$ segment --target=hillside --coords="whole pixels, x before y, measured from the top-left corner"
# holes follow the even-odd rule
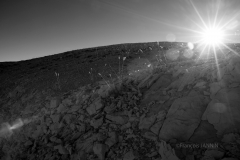
[[[193,160],[208,159],[235,160],[240,159],[240,65],[239,49],[236,45],[228,44],[229,49],[217,50],[217,55],[202,53],[196,49],[190,50],[185,43],[157,42],[153,43],[123,44],[78,50],[19,62],[8,62],[0,63],[0,98],[1,112],[0,145],[1,149],[0,156],[4,159],[19,159],[52,160],[56,159],[87,160],[109,160],[113,159],[120,160],[175,160],[179,159]]]

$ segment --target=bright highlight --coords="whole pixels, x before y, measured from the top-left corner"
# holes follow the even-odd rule
[[[207,44],[205,45],[210,45],[215,46],[223,43],[224,34],[223,30],[219,29],[221,28],[214,27],[213,28],[209,28],[204,31],[202,35],[203,37],[202,36],[203,40],[202,38],[203,43]]]

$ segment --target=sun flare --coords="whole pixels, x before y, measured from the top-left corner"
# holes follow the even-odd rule
[[[202,33],[202,41],[205,45],[209,45],[214,46],[219,45],[223,43],[224,35],[224,31],[220,28],[216,27],[213,27],[205,29]]]

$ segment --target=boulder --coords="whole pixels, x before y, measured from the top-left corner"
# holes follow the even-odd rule
[[[109,132],[108,134],[109,138],[106,140],[105,144],[109,146],[109,149],[111,147],[118,142],[118,137],[116,132]]]
[[[154,91],[156,91],[162,88],[164,88],[169,87],[167,86],[171,84],[171,75],[169,74],[167,75],[163,75],[151,86],[149,90]]]
[[[90,116],[96,114],[97,112],[96,107],[92,104],[86,108],[86,110]]]
[[[60,103],[60,98],[55,98],[51,100],[50,105],[51,110],[52,109],[58,107]]]
[[[156,120],[155,124],[152,125],[150,129],[154,134],[158,135],[159,133],[159,131],[163,124],[164,120],[166,116],[166,112],[165,111],[161,111],[157,114],[156,119]]]
[[[77,111],[82,108],[82,105],[78,104],[79,105],[73,105],[68,112],[68,113],[72,113]]]
[[[101,98],[97,98],[94,102],[87,107],[86,110],[90,116],[91,115],[96,114],[98,110],[100,110],[103,106],[102,101],[101,103]]]
[[[176,99],[173,103],[168,112],[166,118],[160,131],[159,138],[165,140],[176,139],[184,141],[188,140],[192,135],[194,131],[198,126],[201,121],[202,114],[203,114],[206,108],[208,99],[207,101],[204,96],[200,95],[195,95],[193,96]]]
[[[216,93],[221,89],[221,85],[217,82],[213,82],[215,83],[212,83],[208,86],[210,86],[210,90],[211,96],[215,96]]]
[[[128,122],[128,117],[126,116],[120,116],[106,115],[106,119],[107,119],[113,122],[114,123],[118,124],[123,125]]]
[[[224,152],[216,150],[206,150],[204,154],[205,157],[211,157],[215,159],[220,159],[224,156]]]
[[[100,144],[98,143],[94,145],[93,148],[93,152],[97,155],[100,160],[104,160],[105,159],[105,155],[106,153],[109,149],[110,148],[106,145],[104,144]]]
[[[58,108],[57,109],[57,113],[63,113],[67,111],[68,107],[63,104],[60,104]]]
[[[103,121],[103,117],[100,118],[96,120],[97,119],[94,119],[90,121],[90,125],[94,127],[96,129],[100,127],[102,125]]]
[[[69,154],[69,153],[66,148],[65,149],[62,145],[61,145],[54,146],[54,149],[57,149],[60,154]]]
[[[142,117],[140,118],[139,127],[140,131],[142,129],[149,129],[154,123],[156,119],[156,116],[152,116],[148,117]]]
[[[51,118],[53,123],[58,123],[60,120],[60,115],[58,114],[53,114],[55,115],[50,115]]]
[[[123,160],[134,160],[135,158],[134,154],[132,150],[131,150],[125,154],[123,158]]]
[[[175,49],[169,49],[166,54],[166,58],[171,61],[175,61],[180,57],[180,53],[179,50]]]
[[[217,131],[212,124],[211,125],[208,121],[204,120],[205,121],[201,121],[200,125],[198,127],[194,132],[192,136],[189,141],[196,143],[212,143],[220,140],[217,137]]]
[[[212,123],[214,127],[217,131],[217,134],[221,136],[222,135],[228,133],[234,132],[240,130],[240,119],[239,114],[240,116],[240,110],[239,106],[240,102],[240,89],[239,87],[237,88],[226,89],[222,89],[215,95],[215,99],[214,99],[208,104],[207,108],[202,117],[202,120],[207,120],[211,125]]]

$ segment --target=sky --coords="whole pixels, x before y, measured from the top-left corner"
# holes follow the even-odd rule
[[[240,40],[239,34],[240,6],[240,0],[0,0],[0,62],[25,60],[73,50],[108,45],[126,43],[152,42],[156,41],[197,42],[199,38],[198,34],[207,26],[215,24],[224,28],[229,35],[226,39],[237,44]]]

